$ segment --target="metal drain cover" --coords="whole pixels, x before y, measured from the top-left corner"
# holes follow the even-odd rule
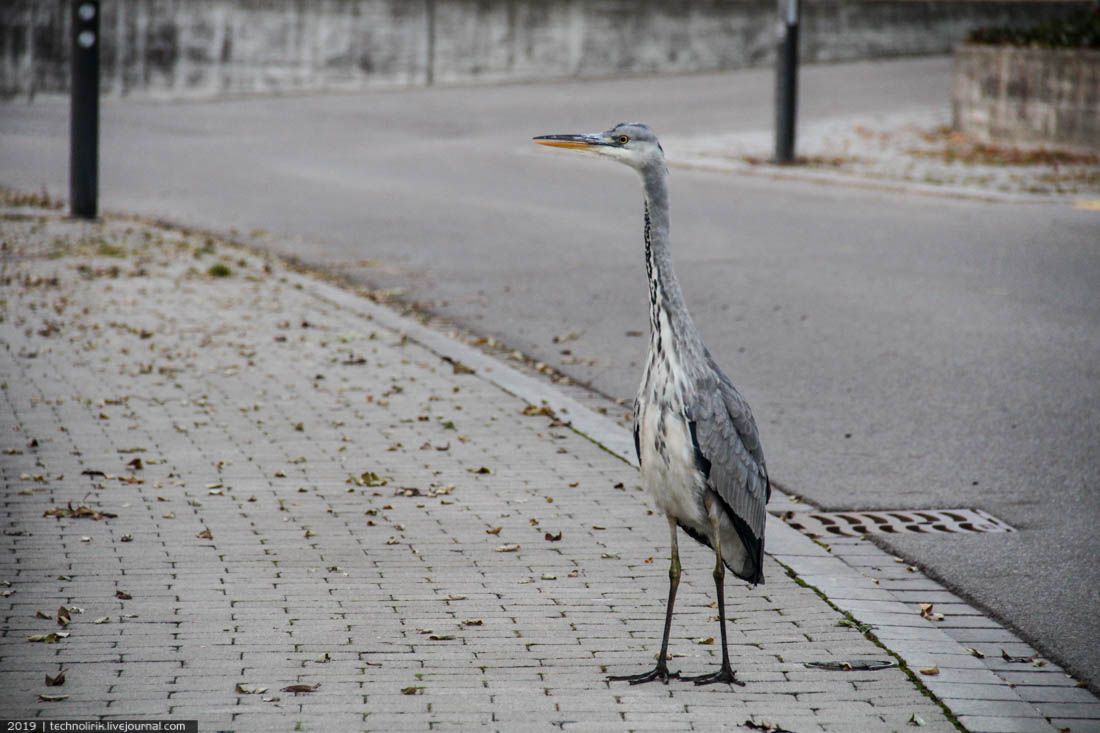
[[[895,534],[936,533],[999,533],[1015,531],[1012,527],[1003,521],[983,511],[974,509],[927,509],[854,512],[785,512],[779,517],[794,528],[811,536],[823,536],[834,535],[855,537],[875,533]]]

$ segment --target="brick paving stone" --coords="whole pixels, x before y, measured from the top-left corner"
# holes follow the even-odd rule
[[[633,688],[605,677],[651,665],[660,640],[666,589],[666,530],[647,505],[634,469],[551,417],[524,414],[526,403],[475,373],[467,373],[401,331],[313,293],[276,260],[197,235],[120,221],[87,224],[40,212],[23,212],[0,221],[5,306],[0,327],[0,484],[0,582],[0,703],[9,717],[196,717],[202,730],[469,730],[712,730],[766,719],[797,731],[899,731],[915,713],[935,732],[953,726],[900,669],[846,673],[807,668],[803,662],[885,655],[811,590],[794,583],[775,559],[767,558],[767,585],[728,584],[731,654],[747,686],[698,688],[682,682]],[[694,674],[716,667],[719,651],[697,641],[716,635],[709,550],[684,541],[684,568],[671,646],[673,667]],[[889,620],[915,616],[913,603],[880,603],[853,592],[853,603]],[[80,607],[57,644],[28,642],[27,636],[61,630],[53,616],[60,605]],[[43,516],[71,505],[118,515],[99,519]],[[1078,712],[1075,699],[1042,700],[1060,714]],[[46,689],[44,675],[66,667],[66,686]],[[226,279],[206,274],[216,261],[231,267]],[[72,694],[61,703],[38,702],[39,693]],[[294,684],[318,684],[311,694],[282,691]],[[261,694],[237,693],[236,684],[269,688]],[[878,561],[853,546],[850,557]],[[883,584],[898,571],[882,567]]]

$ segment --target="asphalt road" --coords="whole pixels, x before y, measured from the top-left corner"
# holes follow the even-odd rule
[[[898,549],[1092,682],[1100,681],[1100,538],[1100,215],[1062,205],[1011,205],[672,170],[673,234],[677,267],[696,320],[713,351],[755,408],[772,474],[784,487],[830,509],[976,506],[991,512],[1021,530],[1007,535],[913,537],[895,542]],[[283,250],[315,263],[336,266],[376,286],[397,287],[474,331],[498,337],[615,397],[632,398],[645,350],[646,309],[639,186],[628,168],[529,145],[534,134],[596,130],[632,118],[672,135],[767,128],[771,114],[771,73],[754,70],[716,75],[183,103],[107,101],[102,124],[102,201],[106,209],[152,214],[213,229],[268,230]],[[810,67],[803,71],[802,120],[925,109],[946,104],[950,85],[948,58]],[[0,105],[0,184],[66,191],[67,106],[59,99]],[[571,332],[580,338],[555,345],[553,337]]]

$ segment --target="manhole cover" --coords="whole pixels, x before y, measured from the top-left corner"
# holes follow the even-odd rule
[[[858,536],[875,533],[897,534],[902,533],[1001,533],[1014,531],[1012,527],[1003,521],[983,511],[974,509],[947,509],[925,510],[915,510],[852,512],[786,512],[780,515],[781,519],[796,529],[812,536],[838,535],[843,536]]]

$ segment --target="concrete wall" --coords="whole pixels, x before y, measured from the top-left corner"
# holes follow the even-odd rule
[[[1085,49],[1044,49],[967,45],[959,48],[956,54],[952,101],[955,128],[987,141],[1072,146],[1100,151],[1100,51]]]
[[[767,62],[773,52],[775,20],[774,0],[102,0],[102,76],[104,93],[170,97],[536,79],[726,69]],[[1018,24],[1065,13],[1086,3],[1016,0],[803,0],[802,55],[807,62],[949,52],[970,28],[988,24]],[[69,0],[0,0],[0,96],[64,91],[67,83]]]

